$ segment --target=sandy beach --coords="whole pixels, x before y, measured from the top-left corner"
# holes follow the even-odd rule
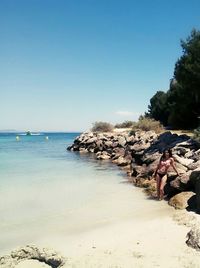
[[[59,251],[67,260],[64,267],[77,268],[120,268],[143,267],[164,267],[168,268],[181,267],[195,268],[200,267],[200,253],[191,248],[186,245],[186,234],[191,228],[192,224],[196,223],[200,220],[198,216],[193,213],[189,213],[185,211],[177,211],[167,205],[165,201],[157,202],[159,201],[141,199],[143,209],[135,214],[135,218],[120,221],[114,224],[105,224],[100,227],[87,232],[66,237],[64,236],[58,240],[52,238],[51,246],[54,245],[54,249]],[[31,261],[26,261],[15,268],[25,268],[29,262],[29,267],[41,267]],[[47,246],[47,241],[40,241],[40,246]],[[141,191],[139,188],[135,190]]]
[[[99,267],[106,268],[111,267],[115,268],[144,267],[200,267],[200,254],[186,245],[186,235],[190,228],[189,226],[178,225],[176,220],[175,222],[173,218],[179,219],[187,224],[189,223],[190,219],[187,219],[187,212],[175,211],[167,206],[164,202],[158,204],[158,203],[151,202],[145,209],[146,213],[143,211],[141,215],[138,215],[137,219],[122,222],[118,224],[103,228],[83,235],[71,245],[71,250],[63,247],[61,250],[69,258],[67,267]]]

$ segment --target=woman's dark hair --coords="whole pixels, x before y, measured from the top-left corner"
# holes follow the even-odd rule
[[[161,161],[166,158],[166,152],[170,153],[169,154],[169,157],[172,157],[172,153],[171,149],[165,149],[163,152],[162,157],[161,155],[160,161]]]

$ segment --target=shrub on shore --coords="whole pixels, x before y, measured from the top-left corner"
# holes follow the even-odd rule
[[[127,121],[129,120],[125,121],[121,123],[115,125],[115,128],[130,128],[136,123],[133,121]]]
[[[93,123],[93,126],[91,130],[93,132],[109,132],[113,131],[114,128],[113,125],[107,122],[104,122],[101,121]]]
[[[150,118],[146,117],[141,117],[141,119],[133,125],[131,132],[132,133],[133,133],[134,135],[135,131],[139,130],[148,131],[152,130],[156,132],[157,133],[159,133],[163,131],[164,129],[161,123],[160,122]]]

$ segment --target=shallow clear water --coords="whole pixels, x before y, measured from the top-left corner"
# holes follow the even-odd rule
[[[141,209],[135,198],[134,206],[129,204],[133,201],[133,189],[130,185],[123,183],[125,179],[122,172],[114,165],[108,162],[96,161],[92,155],[79,155],[81,154],[66,151],[67,146],[71,144],[78,133],[47,133],[37,136],[21,136],[19,141],[16,140],[16,134],[0,134],[0,247],[0,253],[3,253],[16,247],[30,243],[36,243],[39,241],[51,241],[50,237],[56,237],[59,241],[59,237],[75,235],[127,218],[132,217],[136,209]],[[48,136],[48,141],[44,138]]]

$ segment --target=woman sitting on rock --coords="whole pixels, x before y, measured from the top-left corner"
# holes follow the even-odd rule
[[[153,175],[154,177],[155,175],[157,186],[157,196],[158,200],[162,200],[164,195],[164,187],[166,183],[167,179],[167,172],[170,166],[172,167],[179,177],[179,174],[174,164],[174,160],[172,156],[172,153],[170,149],[164,151],[162,156],[161,157],[158,165]]]

